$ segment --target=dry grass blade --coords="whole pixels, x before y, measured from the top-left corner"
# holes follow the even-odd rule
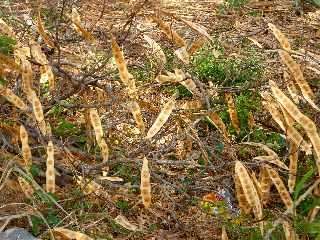
[[[249,129],[253,129],[254,128],[256,124],[254,118],[253,113],[250,111],[248,115],[248,125]]]
[[[180,82],[181,84],[182,85],[188,89],[193,95],[199,95],[199,92],[195,83],[192,79],[187,79],[185,80]]]
[[[266,145],[264,144],[253,142],[244,142],[241,144],[245,144],[248,145],[262,148],[269,156],[274,156],[272,157],[278,158],[278,155],[270,148]]]
[[[151,204],[151,189],[150,178],[150,174],[148,165],[148,161],[146,157],[143,160],[143,164],[141,170],[141,182],[140,189],[143,203],[146,208],[149,208]]]
[[[229,143],[231,142],[229,136],[227,129],[223,121],[222,121],[220,117],[216,112],[213,112],[209,114],[209,120],[216,126],[223,136],[225,141]]]
[[[228,240],[229,239],[227,233],[224,226],[223,228],[222,226],[222,230],[221,239],[224,240]]]
[[[320,138],[315,124],[313,121],[303,114],[300,111],[296,105],[279,89],[275,82],[270,80],[269,82],[273,93],[277,100],[288,112],[305,130],[314,148],[315,153],[315,157],[318,169],[319,175],[320,173]]]
[[[225,94],[225,98],[228,105],[228,109],[230,117],[232,124],[235,129],[238,135],[240,132],[240,123],[236,109],[236,108],[232,95],[232,93],[226,92]]]
[[[252,207],[255,217],[259,220],[261,220],[263,216],[261,202],[259,198],[259,195],[249,174],[246,169],[242,164],[240,161],[237,161],[235,165],[235,173],[238,177],[242,187],[245,196],[247,201],[248,202],[250,207]],[[263,224],[261,221],[260,229],[263,234]]]
[[[290,44],[288,40],[285,36],[274,24],[270,23],[268,25],[270,29],[273,33],[276,38],[279,42],[281,46],[284,50],[290,51],[291,49],[291,48]]]
[[[154,40],[148,36],[146,35],[144,35],[144,39],[147,41],[150,46],[152,50],[152,54],[155,54],[156,58],[163,64],[165,64],[167,61],[166,56],[159,44]]]
[[[183,38],[179,36],[179,34],[172,29],[168,24],[158,17],[153,16],[152,18],[153,22],[157,23],[160,29],[165,33],[169,40],[170,40],[176,45],[179,47],[187,47],[187,43],[186,42]]]
[[[24,111],[27,111],[27,106],[22,100],[22,99],[13,93],[11,89],[5,88],[1,85],[0,86],[0,94],[1,94],[12,104],[16,107]]]
[[[281,50],[279,50],[279,55],[281,59],[289,69],[292,74],[293,75],[296,82],[300,89],[305,100],[314,108],[319,111],[320,111],[319,107],[315,104],[313,100],[314,100],[315,96],[309,85],[304,78],[304,77],[299,65],[294,60],[290,55],[290,54],[285,51]]]
[[[260,183],[257,178],[255,172],[252,171],[250,177],[251,175],[251,178],[254,184],[255,189],[256,189],[259,196],[260,201],[262,201],[262,194],[261,187]]]
[[[14,32],[13,32],[11,27],[7,25],[7,24],[4,20],[0,18],[0,33],[5,35],[9,35],[7,36],[15,38],[15,36]]]
[[[48,144],[47,149],[47,153],[46,172],[46,191],[49,192],[54,193],[55,191],[55,177],[54,158],[54,147],[52,141],[49,141]]]
[[[206,44],[207,39],[205,37],[201,37],[199,38],[192,43],[188,50],[187,50],[190,56],[192,55],[200,49],[204,44],[205,42]]]
[[[28,135],[26,130],[24,126],[22,124],[20,127],[20,138],[22,145],[22,154],[25,164],[26,169],[29,169],[32,164],[32,156],[30,147],[28,141]]]
[[[291,198],[290,194],[287,190],[284,184],[277,171],[276,171],[270,167],[267,167],[267,169],[269,176],[273,183],[276,187],[279,194],[284,204],[286,205],[287,209],[289,209],[293,207],[293,202]]]
[[[53,228],[53,232],[56,233],[61,236],[67,239],[72,240],[93,240],[93,239],[82,233],[74,231],[64,228]]]
[[[150,128],[148,132],[147,131],[146,139],[151,139],[154,135],[158,134],[157,133],[165,123],[168,119],[170,115],[175,107],[175,96],[172,96],[167,102],[162,109],[160,113],[153,124]]]
[[[242,187],[238,176],[236,175],[235,174],[234,179],[235,185],[236,195],[238,202],[240,210],[246,214],[249,214],[251,210],[251,208],[248,203]]]
[[[39,9],[38,8],[37,15],[37,26],[38,32],[44,41],[49,47],[54,48],[55,46],[55,45],[50,35],[46,33],[41,19],[41,14]]]
[[[133,103],[132,101],[131,108],[133,116],[138,128],[139,128],[142,134],[146,133],[145,132],[145,126],[140,109],[140,108],[139,104],[135,101]]]
[[[292,142],[291,145],[290,150],[289,161],[290,159],[289,172],[288,184],[289,192],[292,193],[293,193],[295,186],[296,182],[297,168],[298,156],[299,154],[298,145]]]
[[[270,191],[272,184],[272,180],[270,178],[267,170],[266,167],[262,166],[260,170],[260,178],[259,176],[261,191],[262,197],[262,201],[263,205],[266,205],[269,199],[270,195]]]
[[[157,82],[162,83],[171,82],[175,82],[175,78],[176,80],[175,76],[174,76],[158,75],[155,79]]]

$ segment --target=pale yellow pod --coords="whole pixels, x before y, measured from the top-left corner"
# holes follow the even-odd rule
[[[230,116],[231,122],[237,133],[238,135],[240,132],[240,123],[236,109],[236,107],[233,98],[232,93],[228,92],[225,93],[225,97],[228,107],[229,114]]]
[[[225,125],[220,117],[216,112],[213,112],[208,115],[210,121],[211,119],[212,123],[216,126],[223,136],[225,141],[229,143],[231,142],[229,136],[227,129]]]
[[[281,168],[286,169],[284,170],[289,170],[289,168],[281,161],[276,157],[272,156],[257,156],[252,159],[254,160],[265,161],[276,165]]]
[[[260,174],[259,179],[261,191],[262,197],[262,201],[263,205],[266,205],[268,202],[270,195],[270,190],[272,185],[272,181],[269,176],[268,172],[265,166],[262,166],[260,170]]]
[[[154,40],[148,36],[146,35],[144,35],[144,38],[146,42],[150,45],[152,52],[161,63],[164,64],[167,62],[166,56],[159,44]]]
[[[47,152],[46,171],[46,191],[49,192],[54,193],[55,191],[55,177],[54,158],[54,147],[52,141],[49,141],[47,147]]]
[[[40,79],[40,83],[44,83],[48,82],[49,88],[49,89],[51,92],[54,91],[55,87],[55,78],[53,73],[52,70],[51,66],[47,65],[42,65],[44,66],[40,66],[40,71],[41,75]]]
[[[186,47],[181,47],[174,51],[174,53],[183,63],[188,65],[190,62],[190,56],[188,52],[187,51]]]
[[[185,80],[180,82],[180,84],[187,88],[193,95],[199,95],[199,92],[195,83],[192,79],[187,79]]]
[[[167,102],[162,109],[160,113],[151,127],[147,133],[146,138],[146,139],[150,139],[158,132],[168,119],[170,115],[175,107],[175,98],[173,97],[171,97]]]
[[[204,106],[204,101],[200,100],[179,100],[181,101],[177,101],[177,109],[185,110],[202,109]]]
[[[54,42],[50,35],[46,33],[42,22],[41,19],[41,14],[39,9],[38,8],[37,15],[37,28],[38,32],[44,41],[49,47],[54,48],[55,46]]]
[[[146,157],[144,157],[143,162],[143,164],[141,170],[141,182],[140,189],[143,203],[146,208],[149,208],[151,204],[151,190],[150,177],[150,173],[148,165],[148,161]]]
[[[314,103],[315,96],[312,90],[306,80],[305,80],[302,72],[299,65],[295,61],[290,55],[290,54],[285,51],[281,50],[279,50],[279,55],[281,59],[285,64],[288,68],[292,74],[296,82],[300,89],[305,100],[314,108],[319,111],[320,111],[319,107]]]
[[[246,169],[242,164],[240,161],[237,161],[235,165],[235,173],[238,177],[242,187],[245,196],[247,201],[252,208],[255,216],[258,220],[261,220],[263,216],[262,211],[261,201],[260,201],[258,193],[250,176]]]
[[[300,94],[298,88],[297,90],[296,84],[292,81],[290,76],[288,72],[285,70],[283,74],[283,76],[286,86],[287,84],[287,89],[291,97],[295,104],[299,104],[300,98],[301,98],[299,94]]]
[[[280,197],[287,208],[287,209],[291,209],[293,206],[293,202],[291,198],[290,194],[287,190],[284,184],[277,171],[276,171],[270,167],[267,167],[267,170],[270,178],[275,186],[280,196]]]
[[[21,59],[22,80],[22,91],[26,94],[28,101],[32,102],[32,94],[33,76],[33,72],[32,67],[30,62],[24,58],[26,56],[23,56],[19,59]]]
[[[38,123],[42,123],[40,122],[44,121],[44,116],[42,106],[40,101],[37,95],[34,91],[31,92],[32,98],[32,104],[35,117]]]
[[[186,47],[187,45],[186,41],[176,32],[168,25],[170,24],[168,24],[158,17],[153,16],[151,17],[153,21],[153,22],[157,23],[160,29],[168,38],[170,40],[176,45],[179,47]]]
[[[34,42],[32,42],[30,48],[32,57],[34,58],[36,62],[42,65],[44,65],[48,64],[48,61],[45,54],[42,51],[41,47],[38,43]]]
[[[102,127],[100,118],[98,113],[96,109],[91,108],[90,111],[90,117],[91,123],[94,129],[97,142],[99,144],[103,137],[103,129]]]
[[[140,130],[143,135],[145,131],[145,126],[140,109],[140,108],[139,104],[135,101],[131,103],[131,108],[132,114],[137,125],[137,126]]]
[[[270,29],[273,33],[276,38],[279,42],[281,46],[284,50],[290,51],[291,49],[291,48],[290,44],[288,40],[285,36],[274,24],[270,23],[268,25]]]
[[[22,154],[25,164],[25,166],[28,170],[32,164],[32,156],[30,147],[28,141],[28,135],[26,130],[24,126],[22,124],[20,127],[20,138],[22,145]]]
[[[103,138],[102,138],[99,144],[100,150],[101,148],[101,153],[103,160],[103,162],[107,162],[109,157],[109,150],[108,146]]]
[[[23,178],[19,176],[18,177],[18,181],[21,188],[27,198],[32,198],[33,194],[34,194],[34,190],[28,182]]]
[[[249,214],[251,211],[251,207],[247,201],[243,189],[241,185],[241,183],[238,176],[236,175],[235,174],[234,179],[235,184],[236,196],[238,201],[239,207],[242,212],[246,214]]]
[[[205,37],[201,37],[199,38],[192,43],[188,50],[188,52],[190,56],[197,52],[207,41]]]
[[[85,38],[85,40],[89,42],[90,43],[95,44],[96,42],[96,40],[91,33],[86,30],[81,24],[81,21],[80,16],[78,12],[74,7],[72,10],[71,16],[71,20],[76,31]]]
[[[229,239],[226,231],[225,227],[222,227],[222,231],[221,238],[223,240],[228,240]]]
[[[267,101],[263,101],[262,103],[264,107],[268,110],[271,115],[273,119],[280,127],[284,132],[286,129],[284,120],[283,116],[279,110],[277,106],[278,105],[273,102]]]
[[[94,240],[85,234],[78,232],[74,231],[64,228],[53,228],[53,232],[57,233],[65,238],[66,238],[70,240]]]
[[[127,229],[131,231],[135,231],[139,228],[137,226],[129,222],[127,218],[126,217],[122,215],[119,215],[114,219],[116,223]]]
[[[168,76],[160,74],[161,75],[158,75],[155,79],[157,82],[162,83],[171,82],[175,82],[176,80],[174,75],[174,77],[170,76]]]
[[[292,142],[291,143],[289,159],[290,161],[289,169],[289,173],[288,184],[289,192],[292,193],[294,192],[295,185],[296,183],[297,167],[299,151],[298,147],[299,146]]]
[[[0,33],[3,34],[8,35],[10,37],[15,38],[15,35],[11,27],[8,25],[7,24],[4,20],[0,18]]]
[[[20,97],[19,97],[12,92],[12,90],[5,88],[1,86],[0,89],[0,94],[1,94],[12,104],[16,107],[24,111],[27,111],[27,106]]]

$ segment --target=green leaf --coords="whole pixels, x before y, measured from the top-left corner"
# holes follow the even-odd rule
[[[320,7],[320,0],[313,0],[313,2],[316,6]]]
[[[312,167],[302,178],[297,184],[295,188],[294,195],[293,193],[294,197],[294,201],[295,200],[298,198],[299,194],[307,181],[312,177],[314,173],[314,169]]]

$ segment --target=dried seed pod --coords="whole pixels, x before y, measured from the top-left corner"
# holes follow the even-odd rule
[[[28,170],[32,164],[32,156],[30,147],[28,141],[28,135],[26,130],[24,126],[22,124],[20,127],[20,138],[22,145],[22,154],[25,164],[25,166]]]
[[[54,193],[55,191],[55,177],[54,158],[54,147],[52,141],[49,141],[48,144],[47,149],[47,153],[46,172],[46,191],[49,192]]]
[[[296,84],[292,81],[290,76],[288,72],[286,71],[284,71],[283,76],[285,82],[287,86],[287,89],[291,97],[295,104],[299,104],[299,102],[301,98],[299,94],[299,90],[297,89]]]
[[[101,141],[103,137],[103,131],[100,118],[98,113],[96,109],[91,108],[90,111],[90,117],[91,123],[94,129],[97,143],[99,144]]]
[[[158,60],[159,60],[161,64],[165,64],[167,61],[166,56],[159,44],[154,40],[148,36],[146,35],[144,35],[145,42],[146,40],[150,46],[152,50],[152,54],[154,54]]]
[[[2,87],[2,85],[0,85],[0,94],[1,94],[12,104],[16,107],[24,111],[27,111],[27,107],[25,103],[16,95],[9,89],[7,88]]]
[[[290,55],[290,54],[285,51],[281,50],[279,50],[279,55],[281,59],[287,67],[288,67],[301,91],[304,98],[312,107],[319,111],[320,111],[319,107],[314,103],[315,96],[309,85],[305,79],[299,65],[294,60]]]
[[[22,89],[25,94],[26,94],[28,101],[32,102],[32,94],[33,76],[33,72],[32,67],[30,62],[23,57],[19,59],[21,59],[22,81]]]
[[[272,181],[269,176],[268,172],[265,166],[262,166],[260,170],[260,176],[259,181],[260,179],[260,185],[262,197],[262,201],[263,205],[266,205],[269,199],[270,195],[270,190],[272,185]]]
[[[161,111],[157,118],[149,130],[147,134],[146,139],[150,139],[158,132],[168,119],[170,115],[175,107],[175,96],[172,96],[164,106]]]
[[[32,57],[34,58],[36,62],[42,65],[44,65],[48,64],[48,61],[45,54],[42,52],[41,47],[38,43],[34,42],[31,43],[31,49],[30,47]]]
[[[181,84],[182,85],[188,89],[193,95],[199,95],[199,92],[194,81],[191,79],[187,79],[185,80],[180,82]]]
[[[272,91],[277,100],[288,112],[305,130],[314,148],[315,154],[316,163],[318,168],[319,174],[320,172],[320,139],[315,123],[310,119],[299,111],[299,110],[295,104],[280,90],[274,81],[270,80],[269,82]]]
[[[277,105],[272,102],[267,101],[263,101],[262,103],[264,107],[268,110],[271,115],[273,119],[280,127],[284,132],[286,128],[285,128],[283,116],[279,110],[278,111]]]
[[[109,157],[109,150],[108,146],[103,138],[102,138],[99,144],[99,146],[101,150],[101,154],[103,158],[103,162],[107,162]]]
[[[270,23],[268,25],[270,29],[273,33],[276,38],[279,42],[281,46],[284,50],[290,51],[291,49],[291,48],[290,44],[288,40],[285,36],[274,24]]]
[[[245,195],[238,176],[236,175],[235,174],[234,179],[235,184],[236,196],[238,201],[239,207],[245,214],[249,214],[251,210],[251,208],[249,204],[246,199],[246,197]]]
[[[242,164],[240,161],[237,161],[235,165],[235,173],[238,177],[242,187],[245,196],[247,201],[248,202],[250,207],[252,207],[255,217],[260,220],[262,219],[262,212],[261,201],[260,201],[258,193],[254,186],[254,184],[251,179],[246,169]]]
[[[82,28],[80,16],[78,12],[74,7],[72,10],[71,16],[71,20],[76,31],[84,37],[87,42],[94,44],[96,43],[96,40],[91,33],[87,31],[83,26]]]
[[[54,42],[53,41],[53,40],[50,35],[46,33],[42,22],[41,20],[41,16],[40,9],[38,9],[37,14],[37,28],[38,32],[44,41],[49,47],[54,48],[55,46]]]
[[[158,82],[161,83],[171,82],[175,82],[176,80],[175,81],[175,76],[171,77],[173,76],[159,75],[154,79]]]
[[[227,235],[227,233],[224,226],[223,228],[222,226],[222,230],[221,239],[224,240],[228,240],[229,239]]]
[[[15,35],[11,27],[7,25],[7,24],[4,20],[0,18],[0,33],[6,35],[10,37],[15,38]]]
[[[291,145],[289,158],[290,162],[289,169],[289,173],[288,184],[289,192],[292,193],[294,192],[294,188],[296,183],[297,167],[298,158],[299,152],[298,147],[299,146],[292,142],[291,141]]]
[[[19,66],[16,63],[14,59],[8,56],[1,53],[0,54],[0,64],[2,65],[9,66],[7,67],[13,70],[20,70]]]
[[[284,184],[277,171],[276,171],[270,167],[267,167],[268,174],[273,183],[276,187],[279,194],[284,204],[286,205],[287,209],[291,209],[293,207],[293,203],[289,192],[287,190]]]
[[[41,103],[39,99],[34,91],[31,91],[33,111],[36,119],[38,123],[39,127],[40,130],[43,135],[46,135],[46,125],[44,119],[43,111]]]
[[[286,240],[294,240],[298,239],[295,237],[297,236],[295,232],[293,227],[291,226],[289,222],[283,219],[282,221],[282,225],[284,230]]]
[[[93,240],[93,239],[86,235],[82,233],[74,231],[64,228],[53,228],[53,232],[57,233],[67,239],[72,240]]]
[[[152,17],[151,17],[153,22],[157,23],[159,27],[165,34],[168,38],[170,40],[176,45],[179,47],[186,47],[187,45],[186,41],[181,37],[180,37],[178,33],[173,30],[168,24],[158,17],[154,16]]]
[[[226,142],[230,143],[229,133],[228,135],[228,133],[225,125],[218,114],[215,112],[211,112],[213,113],[210,113],[208,117],[210,118],[208,119],[212,121],[212,122],[218,129],[222,134]]]
[[[181,47],[174,51],[174,54],[185,64],[189,64],[190,62],[190,57],[188,52],[187,51],[186,47]]]
[[[143,203],[146,208],[149,208],[151,204],[151,189],[150,178],[150,174],[148,165],[148,161],[146,157],[144,157],[141,172],[141,182],[140,189]]]
[[[289,170],[289,168],[281,161],[276,157],[274,156],[257,156],[252,159],[254,160],[265,161],[276,165],[281,168],[286,169],[284,170]]]
[[[192,43],[188,50],[188,52],[190,56],[192,55],[200,49],[204,44],[205,42],[206,44],[207,39],[205,37],[201,37],[199,38]]]
[[[18,181],[21,188],[27,198],[32,198],[33,194],[34,194],[34,190],[28,182],[23,178],[19,176],[18,177]]]
[[[53,74],[51,66],[47,65],[42,65],[44,66],[40,66],[40,71],[41,75],[40,79],[40,83],[44,83],[48,82],[49,84],[49,89],[51,92],[54,91],[55,87],[55,81],[54,74]]]
[[[139,105],[135,100],[131,105],[131,109],[133,116],[138,128],[139,128],[142,134],[144,134],[145,130],[145,126],[140,109]]]
[[[130,78],[126,63],[123,55],[119,46],[114,37],[112,37],[112,52],[115,59],[116,64],[120,75],[120,78],[124,84],[128,87],[129,96],[135,99],[136,91],[135,81],[133,77]]]
[[[240,132],[240,122],[238,118],[238,114],[237,113],[236,108],[232,95],[232,93],[226,92],[225,94],[225,98],[228,105],[228,109],[230,117],[232,124],[235,129],[238,135]]]
[[[139,228],[137,226],[129,222],[127,218],[126,217],[122,215],[119,215],[114,219],[116,223],[117,223],[123,227],[131,231],[135,231]]]
[[[205,37],[209,40],[212,41],[212,39],[210,35],[207,31],[207,29],[203,26],[199,24],[191,22],[192,21],[185,20],[181,18],[178,20],[180,20],[186,24],[192,29],[199,33],[201,35]]]
[[[177,109],[185,110],[202,109],[204,105],[204,101],[200,100],[189,100],[185,101],[181,100],[178,102],[177,103]]]

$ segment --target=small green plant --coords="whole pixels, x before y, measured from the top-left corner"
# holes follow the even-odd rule
[[[8,55],[13,54],[13,49],[16,43],[16,42],[13,38],[6,36],[0,36],[0,53],[5,54],[3,55]]]

